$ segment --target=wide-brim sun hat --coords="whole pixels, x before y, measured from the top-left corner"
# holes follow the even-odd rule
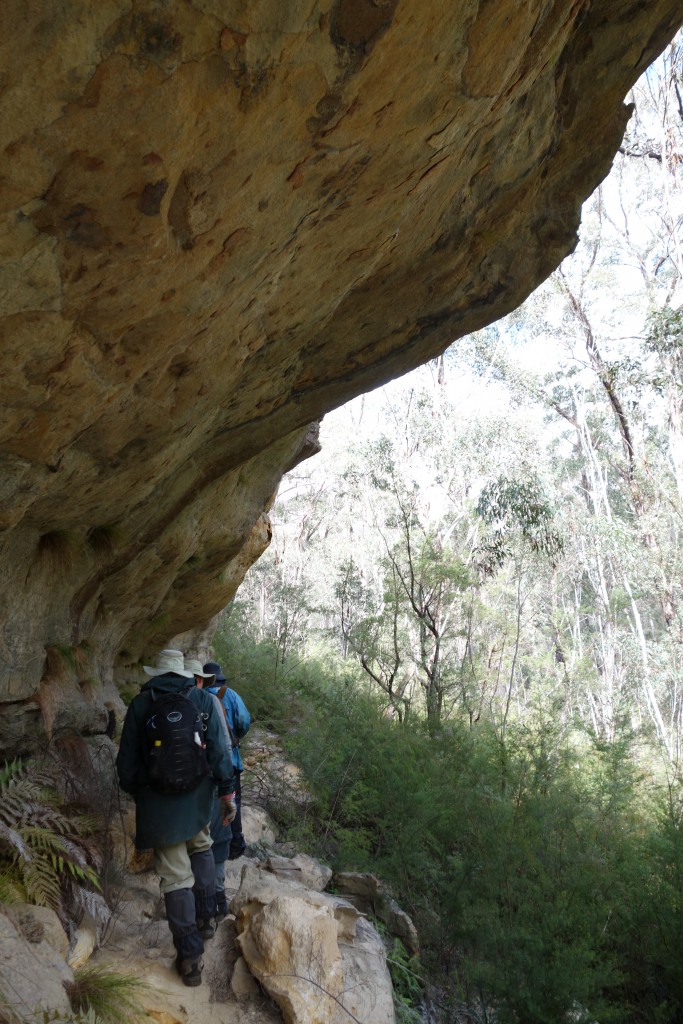
[[[201,662],[197,659],[185,659],[185,668],[192,671],[194,676],[199,676],[205,679],[215,679],[215,673],[205,671],[202,666]]]
[[[194,679],[194,673],[186,669],[184,663],[184,656],[182,651],[171,649],[165,649],[160,652],[157,658],[157,665],[153,667],[145,665],[142,666],[145,673],[153,677],[171,673],[179,675],[190,679]]]
[[[227,681],[224,675],[220,664],[213,662],[208,662],[203,665],[204,672],[214,675],[217,683],[226,683]]]

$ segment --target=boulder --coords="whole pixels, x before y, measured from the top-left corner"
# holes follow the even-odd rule
[[[369,923],[361,920],[353,907],[339,898],[306,889],[300,882],[280,879],[262,868],[247,864],[242,871],[241,885],[231,904],[236,920],[239,947],[249,970],[280,1007],[286,1024],[348,1024],[349,1013],[362,1024],[395,1024],[391,982],[381,939]]]
[[[258,996],[260,992],[260,988],[254,977],[249,970],[243,957],[240,955],[234,965],[233,972],[231,978],[231,988],[234,995],[240,1001]]]
[[[266,811],[259,807],[249,803],[243,803],[241,815],[244,835],[249,845],[263,844],[270,847],[275,841],[275,826]]]
[[[45,921],[36,916],[28,929],[33,938],[27,939],[19,922],[15,923],[7,913],[0,909],[0,993],[5,1012],[19,1020],[37,1019],[45,1010],[51,1014],[57,1013],[65,1017],[71,1015],[71,1008],[64,984],[73,981],[73,974],[61,955],[47,939],[44,930]],[[53,922],[47,926],[54,938]],[[38,921],[41,927],[34,927]]]
[[[248,919],[244,916],[237,922],[245,926],[239,936],[239,946],[252,974],[257,978],[282,1010],[285,1024],[315,1024],[319,1021],[337,1022],[344,984],[341,956],[337,939],[337,926],[330,908],[312,905],[300,896],[281,895],[252,913]]]
[[[280,878],[299,882],[307,888],[321,892],[325,889],[333,874],[331,869],[305,854],[298,853],[291,858],[275,855],[269,856],[266,861],[266,866],[270,872]]]
[[[338,872],[333,875],[333,884],[340,895],[347,897],[359,910],[366,914],[370,914],[383,922],[386,926],[390,934],[400,939],[408,951],[412,954],[419,952],[419,940],[416,928],[408,914],[404,911],[387,891],[380,879],[370,873]]]
[[[26,940],[34,944],[44,941],[62,958],[66,958],[69,945],[69,939],[57,915],[51,908],[37,906],[26,903],[7,905],[4,908],[5,913]]]

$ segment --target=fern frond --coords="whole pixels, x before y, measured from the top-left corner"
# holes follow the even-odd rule
[[[23,826],[22,834],[32,849],[42,854],[44,858],[50,862],[55,872],[61,876],[68,874],[79,881],[88,883],[99,889],[99,880],[96,873],[89,865],[81,847],[68,837],[38,826]]]
[[[5,824],[0,819],[0,851],[3,840],[10,848],[10,856],[16,857],[28,863],[32,858],[23,837],[15,830]]]
[[[72,833],[71,821],[57,809],[35,801],[28,801],[25,805],[26,810],[22,820],[27,827],[34,826],[44,830],[49,830],[61,835]]]
[[[104,853],[101,847],[96,840],[90,840],[79,835],[77,837],[79,846],[86,855],[88,863],[99,873],[102,869],[104,857]]]
[[[10,762],[5,761],[4,766],[0,771],[0,792],[6,787],[27,786],[39,793],[42,786],[51,786],[54,782],[54,771],[44,764],[39,765],[33,760],[23,761],[17,758]]]
[[[36,857],[28,864],[23,866],[22,879],[29,901],[39,906],[45,906],[59,913],[62,906],[62,898],[60,880],[50,861],[40,857]]]
[[[71,861],[67,860],[60,864],[60,873],[68,872],[76,879],[81,882],[89,884],[98,889],[100,888],[99,880],[95,871],[89,867],[82,868]]]
[[[54,764],[16,761],[5,765],[0,774],[0,871],[8,880],[4,885],[0,882],[0,893],[6,893],[4,901],[13,901],[18,887],[26,901],[52,908],[60,917],[64,917],[69,896],[82,904],[86,898],[77,894],[100,887],[97,871],[92,865],[101,863],[93,841],[82,840],[78,830],[88,831],[94,823],[91,817],[77,813],[72,816],[60,806]],[[106,913],[98,902],[99,897],[93,891],[90,901],[100,917]]]
[[[72,863],[84,869],[89,869],[89,865],[84,851],[82,847],[67,836],[60,836],[60,842],[63,849]]]
[[[80,836],[90,835],[101,829],[102,823],[101,818],[94,814],[79,812],[71,816],[71,831]]]
[[[9,783],[12,778],[19,773],[23,763],[17,758],[10,762],[5,760],[4,765],[0,770],[0,789]]]
[[[65,837],[60,833],[41,824],[24,824],[21,829],[21,834],[31,848],[45,853],[61,855],[68,852],[65,843]],[[85,860],[81,854],[80,859]]]
[[[7,802],[12,801],[14,805],[20,807],[26,800],[39,801],[43,801],[43,787],[39,781],[24,777],[14,777],[0,785],[0,798],[2,801],[3,810]]]
[[[26,819],[27,811],[27,803],[18,795],[10,794],[2,794],[2,801],[0,804],[0,819],[8,828],[16,828]]]
[[[7,904],[22,903],[27,901],[27,893],[19,875],[10,868],[3,866],[0,870],[0,904]]]
[[[111,911],[103,896],[72,882],[70,889],[70,894],[74,905],[77,910],[87,913],[94,919],[106,925],[109,921],[111,917]]]

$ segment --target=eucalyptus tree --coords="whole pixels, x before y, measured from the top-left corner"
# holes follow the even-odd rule
[[[471,341],[473,361],[483,375],[506,383],[513,401],[536,404],[546,410],[545,440],[556,452],[556,486],[564,489],[568,547],[559,565],[552,599],[566,677],[584,697],[577,704],[599,734],[612,737],[619,718],[626,710],[635,724],[654,732],[670,760],[679,757],[681,737],[680,647],[683,636],[679,605],[681,505],[683,474],[683,444],[681,440],[681,247],[683,115],[680,92],[681,48],[680,37],[633,91],[634,114],[612,174],[584,209],[580,245],[552,279],[510,318]],[[543,373],[544,349],[552,354],[555,367]]]

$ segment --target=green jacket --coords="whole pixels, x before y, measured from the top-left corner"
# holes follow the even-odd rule
[[[234,791],[234,773],[230,751],[227,746],[212,695],[196,687],[186,678],[173,673],[167,673],[147,681],[129,706],[124,721],[116,764],[120,787],[135,798],[136,806],[136,848],[143,849],[171,845],[189,840],[209,824],[216,787],[220,796]],[[207,756],[212,772],[196,789],[179,795],[163,794],[150,787],[145,762],[146,741],[144,724],[152,705],[151,689],[160,694],[186,690],[191,686],[187,694],[205,717],[206,730],[204,734]]]

